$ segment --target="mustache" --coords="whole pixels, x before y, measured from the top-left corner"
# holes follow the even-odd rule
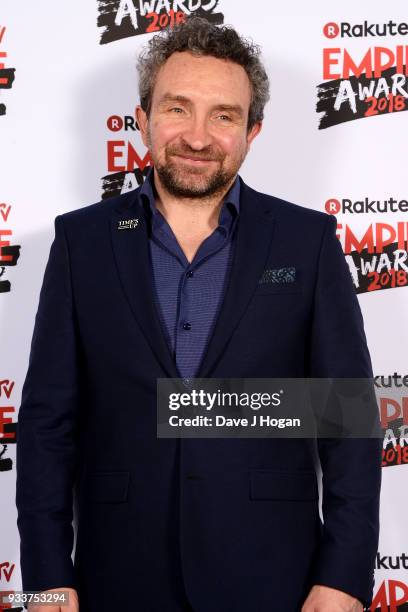
[[[167,147],[166,152],[167,157],[174,155],[187,157],[191,158],[195,160],[206,161],[222,161],[225,156],[218,152],[211,147],[206,148],[199,151],[193,149],[187,145],[174,145]]]

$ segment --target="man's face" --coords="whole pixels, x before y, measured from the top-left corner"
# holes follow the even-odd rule
[[[221,191],[232,182],[246,155],[250,144],[259,132],[261,125],[257,123],[248,133],[247,120],[251,97],[250,82],[244,69],[235,63],[208,56],[198,57],[188,52],[178,52],[173,54],[159,70],[154,89],[149,119],[141,108],[137,106],[137,118],[144,143],[149,149],[158,176],[164,188],[173,195],[188,198],[207,197]]]

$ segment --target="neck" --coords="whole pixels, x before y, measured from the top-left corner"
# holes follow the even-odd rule
[[[177,229],[182,232],[205,233],[210,230],[214,230],[218,225],[219,216],[223,201],[225,197],[235,180],[235,177],[220,191],[208,197],[198,197],[194,198],[178,197],[171,194],[167,191],[161,182],[159,176],[154,171],[154,183],[157,194],[156,203],[156,207],[166,219],[170,226]]]

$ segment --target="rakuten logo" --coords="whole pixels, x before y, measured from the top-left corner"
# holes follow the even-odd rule
[[[365,21],[363,23],[353,24],[346,22],[337,23],[333,22],[328,22],[323,28],[323,32],[326,37],[330,39],[333,39],[340,35],[341,38],[351,38],[397,36],[404,36],[408,34],[408,22],[399,22],[390,21],[382,24],[372,23]]]
[[[364,199],[355,201],[345,198],[341,199],[333,198],[328,199],[325,203],[325,211],[329,214],[336,214],[340,213],[344,214],[349,213],[353,214],[370,213],[408,212],[408,200],[398,200],[394,198],[390,198],[386,200],[370,200],[367,196]]]

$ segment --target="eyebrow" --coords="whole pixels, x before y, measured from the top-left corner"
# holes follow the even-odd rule
[[[157,104],[161,105],[167,102],[179,102],[190,103],[191,101],[186,97],[181,95],[177,95],[169,93],[165,93],[161,98]]]
[[[168,102],[181,102],[189,105],[191,104],[191,100],[185,96],[166,93],[161,98],[158,103],[159,107],[160,106]],[[240,105],[220,104],[214,106],[212,110],[222,111],[226,111],[237,114],[238,116],[243,117],[244,115],[244,110]]]

